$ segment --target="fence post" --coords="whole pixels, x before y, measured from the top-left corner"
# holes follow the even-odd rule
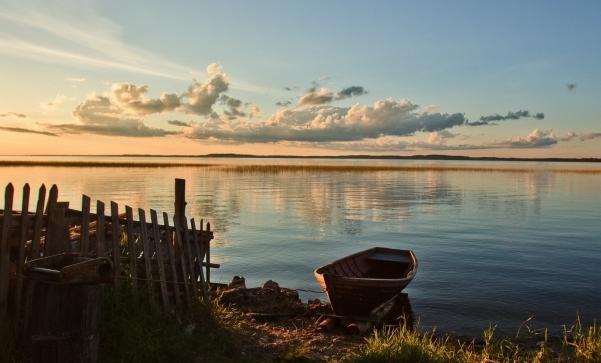
[[[2,227],[0,234],[0,324],[3,328],[8,326],[7,315],[8,291],[9,283],[9,268],[10,264],[9,253],[9,230],[12,214],[14,188],[11,182],[5,187],[5,201],[4,214],[1,227]]]

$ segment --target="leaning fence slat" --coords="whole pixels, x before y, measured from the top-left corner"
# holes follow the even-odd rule
[[[20,316],[23,285],[23,266],[25,262],[25,245],[28,239],[29,221],[29,212],[30,186],[26,183],[23,188],[23,193],[21,215],[21,229],[18,249],[16,283],[17,281],[16,292],[14,301],[15,313],[17,320]]]
[[[209,297],[208,296],[208,290],[206,282],[204,277],[203,268],[202,261],[203,263],[203,257],[201,253],[200,242],[197,233],[195,222],[193,218],[191,220],[192,237],[192,241],[194,252],[196,255],[200,281],[204,301],[208,301]]]
[[[114,286],[118,288],[119,284],[121,275],[120,256],[120,248],[121,232],[119,223],[119,219],[118,204],[112,201],[111,202],[111,213],[112,235],[112,255],[113,259],[114,281]]]
[[[203,240],[203,244],[206,243],[206,247],[205,245],[206,250],[205,255],[206,253],[206,283],[210,285],[210,267],[211,263],[210,256],[210,244],[211,238],[210,240],[211,230],[211,226],[209,222],[208,221],[206,225],[207,231],[207,238],[205,243]]]
[[[152,209],[150,210],[151,218],[154,244],[156,253],[156,258],[158,266],[159,280],[163,305],[167,309],[169,306],[169,301],[166,280],[165,270],[162,250],[161,245],[160,232],[158,223],[157,212]]]
[[[128,252],[129,266],[134,292],[137,292],[138,281],[137,278],[137,267],[136,260],[137,256],[136,252],[135,239],[133,229],[133,212],[132,207],[126,206],[126,228],[127,240]]]
[[[46,194],[46,188],[43,183],[39,189],[34,225],[34,229],[31,247],[31,258],[35,259],[40,257],[40,242],[41,238],[44,219],[44,210]]]
[[[48,202],[46,206],[47,223],[46,228],[46,235],[44,241],[44,246],[43,250],[44,256],[48,256],[51,251],[52,250],[48,248],[52,245],[52,238],[55,232],[53,230],[53,226],[51,222],[53,219],[53,215],[56,211],[58,195],[58,188],[56,184],[53,184],[49,191]]]
[[[183,246],[181,226],[178,222],[179,220],[176,215],[173,217],[176,233],[175,232],[176,238],[177,248],[180,258],[180,265],[182,272],[182,277],[184,284],[184,289],[187,301],[189,302],[191,301],[190,286],[189,287],[190,282],[188,278],[187,265]]]
[[[105,205],[102,201],[98,200],[97,203],[97,211],[96,234],[96,257],[102,257],[106,256],[105,239]]]
[[[185,246],[186,252],[188,259],[188,265],[190,273],[189,273],[191,284],[193,294],[195,298],[198,298],[198,286],[194,264],[194,255],[192,251],[191,241],[189,235],[190,231],[188,228],[188,223],[186,217],[182,217],[183,225],[183,241]]]
[[[80,248],[82,256],[90,256],[89,245],[89,235],[90,213],[90,206],[91,204],[90,197],[86,195],[82,195],[82,220],[80,230]]]
[[[14,187],[10,182],[5,189],[5,198],[4,217],[2,221],[0,236],[0,326],[8,326],[7,321],[7,306],[8,298],[9,276],[9,268],[10,264],[9,255],[9,230],[12,214]]]
[[[168,216],[165,211],[163,214],[163,219],[166,237],[165,240],[167,244],[168,248],[169,260],[171,268],[171,273],[172,289],[176,304],[177,306],[181,305],[180,289],[175,256],[175,252],[173,242],[173,232],[169,224],[169,220]]]
[[[143,209],[138,209],[140,225],[140,233],[142,241],[146,276],[145,276],[147,288],[152,301],[154,304],[154,292],[152,280],[153,278],[152,272],[151,257],[152,252],[150,247],[149,242],[145,212]]]

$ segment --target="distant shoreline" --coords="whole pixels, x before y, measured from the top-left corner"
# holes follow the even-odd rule
[[[141,157],[172,158],[231,158],[264,159],[354,159],[385,160],[434,160],[469,161],[505,161],[528,162],[578,162],[601,163],[601,158],[522,158],[500,157],[474,157],[458,155],[441,155],[437,154],[415,155],[404,156],[400,155],[343,155],[329,156],[325,155],[321,156],[293,155],[262,155],[244,154],[222,153],[216,153],[214,154],[191,155],[171,154],[117,154],[79,155],[57,154],[8,155],[0,155],[0,158],[5,157],[87,157],[132,157],[137,158]]]

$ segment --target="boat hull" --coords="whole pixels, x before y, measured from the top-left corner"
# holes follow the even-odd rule
[[[315,276],[321,287],[326,293],[335,314],[346,316],[366,316],[374,308],[398,294],[412,281],[417,269],[417,260],[411,251],[375,248],[351,255],[315,270]],[[389,262],[378,262],[370,261],[368,257],[378,253],[405,253],[408,257],[407,266],[401,269],[397,269]],[[377,265],[380,269],[389,270],[391,274],[397,276],[380,276],[375,278],[369,276],[369,269]]]

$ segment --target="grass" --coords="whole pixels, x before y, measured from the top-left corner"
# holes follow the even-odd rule
[[[263,352],[245,352],[237,336],[220,322],[219,308],[200,303],[195,304],[190,311],[176,314],[166,312],[151,304],[142,296],[137,296],[128,288],[116,292],[108,288],[104,291],[99,324],[99,362],[248,362],[268,362],[272,360]]]
[[[576,323],[569,328],[565,328],[561,340],[553,343],[549,341],[547,330],[533,332],[528,340],[521,343],[508,338],[496,339],[493,326],[483,332],[483,339],[481,343],[459,341],[448,336],[437,336],[434,331],[424,332],[418,328],[413,330],[405,328],[395,329],[387,329],[376,332],[365,340],[365,344],[356,352],[343,359],[344,362],[353,363],[472,363],[492,362],[505,363],[522,362],[545,363],[577,362],[588,363],[601,362],[601,328],[595,323],[585,329],[578,318]]]

